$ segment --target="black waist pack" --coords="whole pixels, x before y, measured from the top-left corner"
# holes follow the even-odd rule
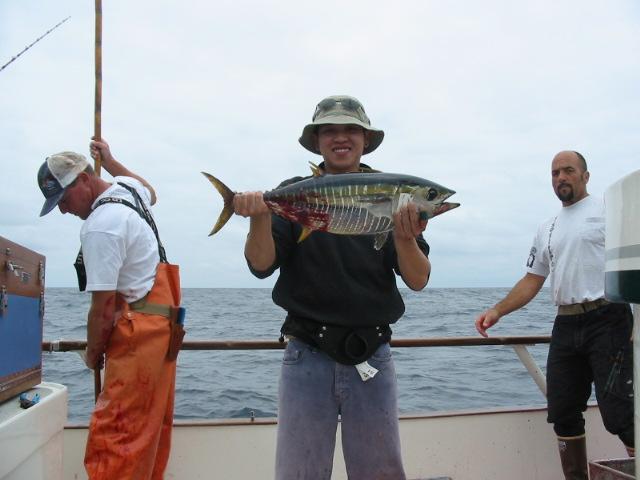
[[[369,359],[381,345],[389,341],[392,333],[391,329],[388,325],[369,327],[352,328],[348,327],[326,324],[298,317],[287,316],[282,333],[296,337],[312,346],[319,348],[337,362],[347,365],[356,365]]]

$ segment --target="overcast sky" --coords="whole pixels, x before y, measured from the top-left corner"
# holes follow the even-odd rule
[[[452,199],[463,206],[431,221],[424,235],[431,246],[431,287],[510,286],[521,277],[537,225],[561,207],[550,184],[550,163],[554,154],[563,149],[579,150],[588,160],[591,173],[590,192],[601,196],[611,183],[640,168],[640,4],[637,0],[439,1],[195,1],[106,0],[103,6],[103,98],[102,131],[116,158],[151,182],[159,196],[154,212],[170,260],[181,265],[183,287],[270,287],[274,279],[259,281],[247,271],[242,252],[249,221],[236,216],[214,237],[207,236],[223,205],[218,194],[200,172],[211,172],[234,190],[268,190],[287,177],[308,174],[308,161],[320,161],[296,142],[319,100],[331,94],[349,94],[361,99],[374,125],[386,132],[382,146],[362,160],[377,169],[427,178],[457,191]],[[81,219],[55,211],[39,219],[43,198],[36,182],[36,171],[47,155],[69,149],[86,155],[93,130],[94,54],[94,3],[87,0],[0,0],[0,65],[65,17],[72,18],[0,72],[0,235],[47,256],[47,286],[75,286],[72,264],[78,249]]]

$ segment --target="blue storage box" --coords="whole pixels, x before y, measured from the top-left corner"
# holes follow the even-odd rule
[[[40,383],[42,367],[42,353],[41,348],[43,336],[45,257],[22,246],[0,236],[0,402],[17,395]]]

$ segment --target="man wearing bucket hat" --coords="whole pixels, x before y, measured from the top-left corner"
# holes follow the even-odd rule
[[[102,141],[93,141],[90,148],[93,156],[100,155],[104,169],[114,177],[114,183],[110,184],[96,175],[83,155],[73,152],[61,152],[47,157],[38,172],[38,184],[46,199],[40,215],[45,215],[58,206],[62,213],[70,213],[85,220],[80,233],[81,252],[76,263],[81,288],[91,292],[91,304],[87,321],[87,344],[85,359],[88,368],[100,368],[106,355],[104,387],[97,400],[90,424],[85,456],[85,466],[90,480],[161,478],[169,457],[173,413],[176,360],[169,346],[175,331],[173,313],[181,301],[177,266],[168,264],[149,208],[155,201],[155,191],[143,178],[131,172],[112,157],[108,144]]]
[[[374,250],[371,237],[342,235],[317,231],[298,244],[301,226],[271,214],[259,191],[235,195],[235,213],[250,218],[250,228],[245,247],[245,254],[250,269],[255,276],[264,278],[281,269],[273,293],[274,302],[287,311],[281,332],[288,340],[282,364],[279,391],[276,479],[329,479],[331,475],[338,417],[341,421],[342,444],[348,476],[351,480],[404,479],[398,427],[396,374],[389,344],[391,333],[390,324],[395,323],[404,312],[404,303],[396,285],[396,275],[401,275],[406,285],[415,290],[423,289],[430,275],[429,248],[422,236],[427,222],[420,219],[415,205],[409,203],[394,214],[394,234],[379,251]],[[311,123],[305,126],[299,141],[304,148],[323,157],[320,168],[325,174],[340,174],[372,170],[360,162],[361,156],[373,152],[382,142],[385,132],[372,127],[361,102],[350,96],[332,96],[321,101],[317,106]],[[297,177],[286,181],[281,186],[302,179]]]

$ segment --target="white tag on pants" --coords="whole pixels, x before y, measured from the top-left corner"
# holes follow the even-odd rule
[[[378,370],[370,365],[365,360],[365,362],[355,365],[355,369],[356,368],[362,380],[366,381],[374,377],[378,372]]]

